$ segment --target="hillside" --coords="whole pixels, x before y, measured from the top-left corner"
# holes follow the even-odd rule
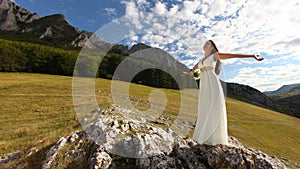
[[[268,94],[268,96],[277,102],[286,107],[290,110],[290,115],[300,118],[300,85],[298,84],[294,84],[292,85],[286,85],[282,87],[275,91],[271,92],[271,94]]]
[[[239,100],[252,104],[269,109],[289,115],[293,115],[289,109],[279,102],[277,102],[265,94],[254,88],[247,85],[240,84],[234,83],[226,83],[226,92],[227,96]]]
[[[47,152],[48,148],[62,136],[66,137],[73,131],[78,130],[82,130],[80,125],[76,119],[76,115],[74,111],[72,99],[72,77],[35,74],[11,73],[0,73],[0,85],[1,95],[0,100],[2,104],[0,110],[2,113],[0,122],[1,128],[0,149],[1,155],[19,150],[30,152],[34,154],[27,163],[31,165],[38,164],[42,161],[39,157]],[[289,166],[296,168],[300,166],[296,162],[300,162],[300,146],[299,142],[300,128],[300,123],[299,119],[288,116],[243,102],[227,98],[228,120],[229,134],[235,137],[245,145],[255,148],[281,159]],[[147,110],[149,106],[148,102],[149,92],[155,88],[134,84],[130,84],[130,100],[139,110]],[[111,93],[111,80],[99,79],[96,79],[96,90],[97,101],[101,109],[106,109],[111,106],[112,102]],[[178,90],[160,89],[164,91],[168,101],[164,114],[166,117],[175,118],[180,107],[180,95]],[[191,104],[197,103],[195,99]],[[196,113],[192,115],[196,119]]]
[[[114,75],[120,80],[158,87],[178,89],[179,88],[196,87],[195,81],[189,76],[181,72],[189,71],[188,67],[179,62],[167,53],[159,49],[150,47],[146,51],[150,52],[151,55],[142,55],[146,53],[143,50],[136,52],[133,57],[120,54],[113,51],[104,52],[103,50],[97,49],[85,51],[69,50],[38,44],[8,40],[0,39],[1,46],[0,47],[0,72],[22,72],[37,73],[61,75],[75,75],[87,77],[98,77],[112,79]],[[118,73],[114,72],[117,68],[121,68],[120,64],[122,62],[124,71]],[[136,75],[128,80],[127,75]],[[178,86],[174,79],[176,79],[180,86]],[[134,69],[128,69],[128,67],[132,67]],[[121,73],[125,73],[125,75],[120,75]],[[97,64],[100,59],[101,63]],[[137,56],[136,53],[140,53]]]

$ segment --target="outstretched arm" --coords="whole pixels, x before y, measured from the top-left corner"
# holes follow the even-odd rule
[[[262,61],[264,58],[261,57],[260,58],[258,54],[250,55],[239,54],[223,53],[218,53],[220,59],[224,59],[235,58],[254,58],[259,61]]]
[[[194,72],[198,67],[198,63],[197,62],[191,70],[190,73],[191,77],[192,76]]]

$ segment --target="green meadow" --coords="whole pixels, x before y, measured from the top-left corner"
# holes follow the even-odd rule
[[[0,73],[0,111],[1,115],[0,122],[0,156],[12,152],[19,150],[28,150],[33,147],[37,147],[39,150],[44,151],[57,141],[60,137],[69,135],[73,131],[82,129],[75,113],[72,98],[72,77],[66,76],[20,73]],[[229,135],[233,136],[245,145],[262,151],[270,155],[275,156],[281,159],[289,166],[293,168],[300,167],[300,119],[295,118],[233,99],[227,97],[226,102],[228,114],[228,125]],[[130,88],[129,92],[132,103],[140,110],[146,110],[150,108],[149,103],[149,93],[156,88],[134,84],[130,84]],[[100,108],[108,108],[113,102],[111,95],[111,81],[99,78],[95,80],[96,88],[96,94],[97,102]],[[174,120],[180,108],[181,99],[179,90],[159,89],[164,91],[167,101],[166,110],[162,113]],[[195,112],[186,119],[196,118],[197,112]],[[198,104],[196,99],[188,101],[192,104]]]

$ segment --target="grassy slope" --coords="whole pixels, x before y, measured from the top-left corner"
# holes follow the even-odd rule
[[[280,158],[284,158],[291,159],[296,162],[300,163],[300,120],[296,118],[266,109],[242,102],[228,98],[227,99],[227,103],[229,134],[234,136],[245,145],[258,149],[271,155],[274,155]]]
[[[27,149],[31,147],[45,148],[57,141],[60,136],[66,136],[73,131],[81,128],[76,119],[76,115],[73,108],[72,95],[72,77],[34,74],[6,73],[0,73],[0,100],[1,104],[0,109],[1,114],[0,125],[0,155],[22,149]],[[227,98],[227,103],[229,134],[235,137],[245,145],[249,146],[280,158],[286,158],[296,162],[300,162],[300,120],[295,118],[232,99]],[[96,82],[97,100],[99,105],[104,108],[110,105],[112,101],[110,94],[111,81],[97,78]],[[143,101],[134,103],[139,110],[145,110],[149,108],[148,101],[149,92],[154,88],[139,85],[131,84],[130,89],[130,95]],[[168,101],[167,109],[165,114],[175,118],[180,104],[180,98],[179,91],[174,90],[162,89],[164,91]],[[198,103],[195,99],[191,104]]]

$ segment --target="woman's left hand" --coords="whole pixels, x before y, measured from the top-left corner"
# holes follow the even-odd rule
[[[254,54],[254,58],[259,61],[261,61],[265,59],[261,57],[260,58],[259,54]]]

